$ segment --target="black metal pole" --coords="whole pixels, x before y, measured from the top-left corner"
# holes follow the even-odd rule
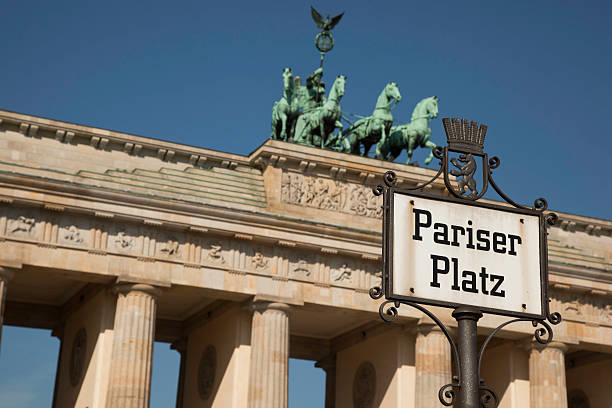
[[[458,408],[479,408],[480,404],[479,399],[479,388],[480,382],[478,376],[478,354],[477,331],[477,322],[483,315],[476,307],[460,306],[453,311],[452,316],[458,321],[458,349],[461,378],[461,385],[458,394]]]

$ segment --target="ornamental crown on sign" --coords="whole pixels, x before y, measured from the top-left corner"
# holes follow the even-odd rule
[[[484,141],[488,127],[482,123],[478,128],[478,122],[470,121],[466,119],[452,118],[453,119],[445,118],[442,120],[447,137],[448,145],[450,149],[482,154],[483,150]]]

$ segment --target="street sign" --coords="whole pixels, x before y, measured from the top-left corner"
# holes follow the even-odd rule
[[[548,202],[542,198],[535,199],[533,207],[521,205],[509,198],[495,182],[492,171],[501,165],[497,156],[490,157],[482,150],[488,126],[458,118],[444,118],[443,123],[449,146],[432,148],[433,155],[440,160],[440,168],[432,178],[415,186],[398,187],[398,177],[392,170],[385,173],[382,183],[373,188],[373,194],[383,197],[383,270],[381,284],[370,289],[370,297],[374,299],[386,298],[379,306],[379,315],[386,323],[396,320],[401,304],[415,308],[433,320],[450,343],[457,373],[452,382],[441,387],[437,396],[442,405],[459,407],[498,406],[499,398],[493,389],[485,385],[480,375],[481,359],[488,344],[498,331],[512,323],[528,321],[535,327],[534,338],[541,344],[549,344],[553,338],[552,326],[562,322],[561,314],[549,311],[547,259],[547,225],[554,225],[559,216],[548,211]],[[484,312],[515,317],[496,327],[483,342],[478,355],[477,323]],[[454,308],[452,315],[457,322],[457,343],[453,338],[445,324],[422,304]],[[480,202],[488,186],[492,187],[509,206]],[[446,190],[437,193],[424,193],[442,174]],[[479,182],[475,177],[480,166],[482,174]]]
[[[388,278],[387,299],[413,302],[448,307],[473,306],[484,312],[520,317],[544,318],[547,310],[545,242],[545,219],[541,212],[445,197],[437,197],[411,191],[407,192],[391,187],[388,191],[389,204],[385,216],[387,222],[385,230],[387,246],[385,273]]]

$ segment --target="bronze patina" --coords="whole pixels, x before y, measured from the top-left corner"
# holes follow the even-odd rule
[[[421,148],[435,149],[436,144],[430,141],[431,135],[430,121],[438,116],[438,106],[439,98],[435,96],[422,99],[415,108],[410,122],[394,127],[391,111],[402,98],[396,82],[389,82],[379,95],[374,110],[370,116],[352,115],[361,118],[353,123],[344,116],[339,103],[345,92],[346,75],[338,75],[331,87],[327,96],[323,76],[323,63],[325,54],[333,48],[335,42],[330,31],[341,21],[344,12],[332,17],[328,14],[325,18],[311,6],[311,16],[321,31],[316,36],[315,45],[321,54],[320,66],[307,76],[303,86],[300,77],[294,76],[290,67],[282,70],[283,95],[273,106],[271,139],[296,143],[308,146],[367,156],[372,146],[376,145],[375,158],[382,160],[394,161],[405,148],[408,158],[406,162],[409,165],[414,149]],[[426,159],[424,164],[429,164],[433,158],[433,152]],[[346,130],[341,120],[347,121],[349,125]]]

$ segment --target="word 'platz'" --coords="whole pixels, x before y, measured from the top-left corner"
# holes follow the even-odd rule
[[[393,222],[392,242],[393,260],[391,267],[391,292],[395,297],[451,306],[462,304],[476,306],[484,310],[537,314],[542,312],[541,286],[542,270],[540,248],[540,217],[516,210],[478,205],[467,205],[444,199],[436,199],[397,193],[392,194]]]

